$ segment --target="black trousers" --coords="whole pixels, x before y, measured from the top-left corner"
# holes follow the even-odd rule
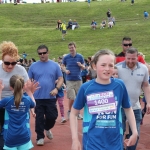
[[[37,140],[38,140],[45,137],[44,133],[44,129],[46,130],[50,130],[55,124],[56,120],[58,116],[58,113],[56,105],[56,99],[46,99],[40,100],[36,99],[36,105],[35,110],[36,116],[35,127],[35,131],[37,134]]]
[[[3,150],[4,144],[4,140],[2,135],[0,135],[0,150]]]
[[[86,81],[86,76],[82,76],[82,82],[85,83]]]
[[[0,132],[1,134],[4,123],[4,119],[5,109],[3,108],[1,109],[0,110]],[[4,150],[3,149],[4,144],[3,135],[0,135],[0,150]]]

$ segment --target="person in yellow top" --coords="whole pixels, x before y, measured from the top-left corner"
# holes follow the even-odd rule
[[[66,22],[64,21],[61,26],[62,34],[62,40],[66,40],[63,38],[65,37],[67,28],[66,27]]]

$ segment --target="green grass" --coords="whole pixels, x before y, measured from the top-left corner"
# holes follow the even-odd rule
[[[28,59],[33,57],[38,59],[36,52],[37,47],[41,44],[45,44],[49,47],[50,51],[50,58],[56,58],[68,52],[68,43],[72,41],[76,42],[77,46],[77,51],[82,54],[86,58],[92,55],[97,51],[101,49],[107,48],[112,50],[116,53],[118,53],[122,50],[121,45],[121,41],[124,36],[130,36],[133,41],[133,46],[146,55],[146,61],[150,62],[150,51],[149,53],[150,45],[149,39],[150,31],[150,18],[146,20],[143,17],[143,10],[149,10],[149,0],[136,0],[134,6],[130,6],[130,0],[128,0],[125,2],[120,2],[120,0],[112,0],[108,1],[104,0],[99,2],[91,2],[91,6],[89,9],[87,2],[56,3],[36,4],[24,4],[20,5],[6,4],[0,4],[0,42],[5,41],[13,41],[17,45],[19,49],[19,53],[22,53],[24,51],[29,54]],[[106,13],[109,8],[111,10],[112,14],[116,19],[116,26],[110,30],[106,28],[102,30],[98,29],[94,31],[90,27],[90,23],[94,18],[97,22],[99,26],[103,18],[106,18]],[[68,22],[69,19],[75,20],[80,24],[80,28],[76,30],[72,31],[72,30],[67,31],[66,40],[62,42],[61,36],[61,32],[55,29],[56,23],[58,19]]]

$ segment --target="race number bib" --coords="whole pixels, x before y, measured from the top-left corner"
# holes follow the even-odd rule
[[[96,114],[104,112],[111,112],[116,110],[116,104],[113,91],[107,91],[105,92],[96,93],[88,95],[87,96],[87,103],[90,115],[91,114]]]

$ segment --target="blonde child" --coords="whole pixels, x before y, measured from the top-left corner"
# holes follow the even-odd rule
[[[85,83],[81,86],[79,90],[75,101],[72,108],[70,116],[70,124],[72,136],[72,150],[81,150],[81,146],[78,137],[77,117],[80,110],[84,107],[83,127],[83,150],[91,149],[96,150],[123,150],[123,134],[121,114],[121,107],[123,107],[125,111],[127,117],[132,131],[132,136],[124,141],[127,146],[134,145],[136,142],[138,134],[136,127],[135,118],[130,104],[130,100],[125,86],[121,79],[111,78],[112,74],[114,70],[114,65],[115,57],[113,53],[109,50],[101,50],[96,53],[93,61],[95,66],[93,66],[97,73],[97,78]]]
[[[118,71],[116,66],[114,66],[114,68],[112,76],[114,78],[118,78]]]
[[[0,108],[6,107],[5,108],[5,114],[4,135],[4,145],[3,149],[10,150],[28,150],[32,148],[34,146],[33,145],[30,139],[32,137],[30,137],[29,118],[29,112],[30,108],[34,108],[35,106],[35,101],[31,90],[35,91],[36,87],[34,87],[34,90],[30,87],[32,86],[29,82],[31,81],[28,81],[24,86],[24,79],[21,77],[17,75],[13,75],[10,79],[10,88],[13,92],[13,96],[5,98],[4,97],[1,101],[0,99]],[[2,81],[0,81],[0,98],[1,96],[2,90],[4,87],[2,83]],[[23,95],[23,89],[25,90],[28,95],[28,96]]]

